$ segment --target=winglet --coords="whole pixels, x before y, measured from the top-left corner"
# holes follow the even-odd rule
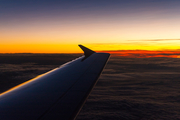
[[[95,52],[87,48],[82,45],[78,45],[84,52],[85,58],[86,58],[93,54],[94,52],[95,54]]]

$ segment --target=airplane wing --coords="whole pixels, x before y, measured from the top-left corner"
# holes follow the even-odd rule
[[[0,120],[58,120],[68,120],[75,119],[78,113],[86,100],[92,89],[95,85],[110,55],[111,54],[105,53],[97,53],[81,45],[79,45],[84,52],[84,56],[78,58],[59,67],[52,70],[33,79],[19,85],[1,94],[0,95]]]

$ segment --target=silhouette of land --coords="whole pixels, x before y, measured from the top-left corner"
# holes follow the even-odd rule
[[[90,119],[97,120],[101,119],[106,120],[114,119],[112,120],[152,120],[156,119],[171,120],[176,120],[180,119],[180,88],[179,90],[180,82],[180,59],[176,58],[124,58],[116,56],[112,56],[109,61],[102,74],[99,80],[78,116],[77,119],[78,120]],[[58,66],[82,55],[83,54],[0,54],[0,93],[12,87],[28,80],[48,71],[53,69]]]

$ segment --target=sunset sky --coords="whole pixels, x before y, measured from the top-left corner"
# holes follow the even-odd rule
[[[176,50],[180,49],[180,1],[178,0],[0,0],[0,53],[72,53],[81,52],[80,48],[76,45],[82,44],[96,51],[126,50],[149,50],[153,51],[160,50]]]

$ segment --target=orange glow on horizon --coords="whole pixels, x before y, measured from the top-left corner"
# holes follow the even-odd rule
[[[177,49],[180,48],[178,44],[177,45],[177,46],[155,46],[148,45],[150,46],[144,46],[128,44],[127,45],[123,44],[81,44],[83,45],[90,49],[95,51],[106,52],[110,53],[112,56],[116,56],[128,58],[143,58],[160,57],[179,58],[180,58],[180,50]],[[72,44],[0,44],[0,53],[83,53],[83,51],[77,46],[79,45],[74,43]],[[170,48],[166,50],[162,48]]]
[[[76,45],[78,44],[0,44],[0,53],[82,53],[82,50]]]
[[[180,58],[180,50],[174,51],[167,51],[169,50],[163,51],[156,51],[140,50],[121,50],[119,51],[98,51],[101,52],[105,52],[109,53],[113,56],[117,56],[127,58],[146,58],[161,57],[176,58]]]

